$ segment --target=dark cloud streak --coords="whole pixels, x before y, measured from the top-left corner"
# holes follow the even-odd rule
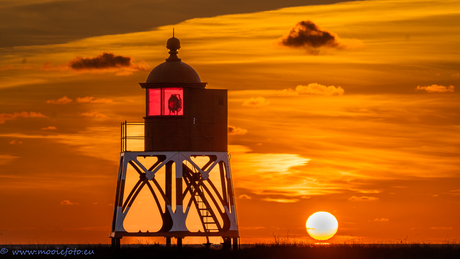
[[[195,1],[181,0],[164,1],[160,0],[133,0],[129,1],[121,0],[101,0],[97,1],[83,0],[76,1],[60,1],[32,4],[5,4],[0,10],[0,48],[6,47],[52,44],[64,43],[84,38],[103,35],[145,31],[150,30],[160,26],[178,23],[188,19],[238,13],[247,13],[278,9],[280,8],[307,5],[330,4],[347,1],[339,0],[265,0],[262,5],[259,0],[241,0],[227,1],[199,0]]]
[[[107,69],[112,68],[129,67],[132,65],[130,57],[125,57],[111,53],[105,53],[93,58],[84,58],[78,57],[73,60],[69,62],[69,66],[73,69],[77,70],[92,69]]]

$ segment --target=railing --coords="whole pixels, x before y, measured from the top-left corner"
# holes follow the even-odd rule
[[[121,123],[121,152],[144,151],[144,123],[142,122],[128,123],[126,120]]]

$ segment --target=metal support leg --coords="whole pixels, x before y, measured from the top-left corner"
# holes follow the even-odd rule
[[[171,237],[166,237],[166,247],[171,247]]]
[[[182,238],[177,238],[177,248],[180,249],[182,248]]]
[[[111,245],[112,245],[112,249],[114,249],[117,254],[120,250],[120,238],[112,238]]]
[[[231,248],[231,238],[229,237],[223,237],[224,242],[222,243],[224,251],[225,250],[230,250]]]
[[[238,249],[238,243],[239,239],[238,241],[239,238],[238,237],[234,237],[233,240],[233,251],[239,250]]]

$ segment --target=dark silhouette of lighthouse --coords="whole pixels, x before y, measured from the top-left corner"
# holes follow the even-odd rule
[[[194,69],[177,57],[180,41],[174,36],[167,41],[170,56],[166,60],[151,71],[145,83],[139,83],[146,92],[146,115],[144,119],[144,151],[126,151],[128,137],[126,133],[127,122],[122,123],[122,146],[111,235],[113,246],[119,247],[121,238],[125,236],[140,236],[144,237],[161,236],[166,237],[166,244],[171,245],[171,238],[176,238],[178,247],[182,245],[182,239],[188,236],[197,236],[206,237],[209,246],[209,237],[218,236],[223,238],[223,246],[229,248],[233,244],[233,249],[237,249],[239,235],[232,180],[227,145],[228,116],[227,105],[227,90],[217,89],[205,89],[207,84],[202,81]],[[123,224],[140,191],[145,188],[149,191],[161,216],[162,224],[158,231],[134,232],[126,231]],[[186,220],[193,214],[200,222],[200,228],[196,231],[189,231]],[[129,168],[138,175],[138,181],[131,189],[125,182]],[[144,162],[146,158],[150,158],[150,164]],[[163,181],[156,180],[160,177]]]

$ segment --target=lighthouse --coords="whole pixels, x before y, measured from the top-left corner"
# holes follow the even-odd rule
[[[233,241],[233,249],[237,249],[239,238],[233,183],[228,152],[228,123],[227,90],[221,89],[206,89],[207,83],[202,82],[197,72],[178,57],[178,51],[181,47],[179,39],[174,36],[167,41],[166,47],[169,51],[169,57],[150,72],[145,83],[140,83],[141,88],[145,90],[145,104],[143,150],[132,151],[127,149],[129,137],[126,130],[129,123],[122,122],[122,144],[115,199],[111,235],[113,247],[119,247],[124,236],[147,237],[165,237],[167,246],[171,246],[171,240],[176,239],[177,246],[182,246],[182,240],[187,237],[206,237],[209,246],[209,237],[222,237],[224,247],[230,248]],[[142,190],[149,192],[158,213],[161,227],[154,230],[126,231],[124,224],[132,206],[143,206],[136,203],[136,199]],[[136,182],[131,186],[127,186],[126,181],[128,172],[135,172]],[[189,218],[195,219],[192,224]],[[149,164],[145,162],[148,157]]]

